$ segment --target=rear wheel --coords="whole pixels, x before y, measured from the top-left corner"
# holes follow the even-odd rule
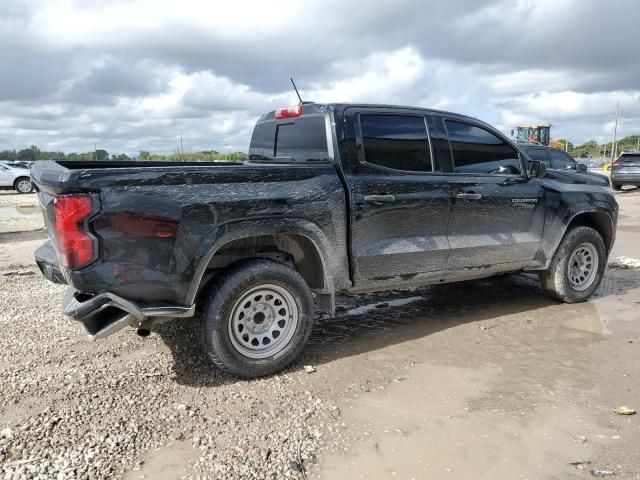
[[[598,287],[602,279],[606,265],[606,249],[603,239],[597,231],[589,227],[576,227],[568,232],[560,244],[551,262],[549,269],[540,273],[541,284],[546,293],[558,300],[568,303],[580,302],[589,298]]]
[[[288,366],[299,354],[308,340],[313,324],[313,301],[311,291],[299,273],[288,266],[267,260],[259,259],[243,263],[231,268],[208,294],[203,303],[200,313],[200,335],[207,354],[220,369],[245,378],[251,378],[272,374]]]
[[[33,185],[31,181],[28,177],[20,177],[14,182],[14,186],[15,190],[22,194],[27,194],[33,192]]]

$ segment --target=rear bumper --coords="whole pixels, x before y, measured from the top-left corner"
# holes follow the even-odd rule
[[[627,174],[623,173],[619,174],[613,174],[612,172],[611,179],[611,183],[621,185],[631,185],[640,186],[640,174]]]
[[[170,307],[143,307],[135,303],[109,292],[100,293],[96,295],[78,292],[74,287],[69,287],[62,300],[63,313],[68,316],[82,323],[90,337],[95,339],[107,337],[125,327],[129,326],[150,329],[152,325],[173,318],[194,316],[195,306],[189,307],[174,306]]]
[[[127,326],[150,328],[154,324],[172,318],[193,316],[195,309],[195,305],[190,307],[174,306],[162,306],[154,307],[144,306],[126,299],[111,292],[105,292],[97,294],[82,293],[70,286],[64,296],[62,302],[63,313],[68,316],[82,323],[90,337],[95,339],[106,337]],[[68,283],[58,264],[57,255],[51,243],[47,242],[35,251],[36,262],[44,277],[53,282],[64,284]]]
[[[64,284],[68,284],[59,266],[56,252],[51,243],[51,241],[48,241],[35,251],[35,257],[36,263],[44,277],[55,283]]]

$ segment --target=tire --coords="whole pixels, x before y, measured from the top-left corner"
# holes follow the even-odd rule
[[[613,183],[612,186],[613,190],[617,191],[621,191],[622,187],[622,185]]]
[[[597,231],[589,227],[580,226],[574,228],[567,232],[552,259],[549,269],[540,272],[540,278],[543,290],[551,297],[566,303],[573,303],[585,301],[596,291],[603,277],[607,261],[607,255],[604,241]],[[571,261],[573,268],[568,268]]]
[[[28,177],[19,177],[14,183],[14,189],[19,193],[23,194],[27,194],[33,192],[33,185],[31,181]]]
[[[255,259],[231,267],[205,295],[199,314],[199,327],[202,344],[206,352],[216,366],[226,372],[245,378],[254,378],[272,374],[283,369],[293,362],[307,343],[313,326],[314,316],[314,305],[311,291],[302,276],[295,270],[285,265],[265,259]]]

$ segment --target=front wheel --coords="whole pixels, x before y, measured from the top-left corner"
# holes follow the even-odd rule
[[[313,299],[310,289],[300,274],[288,266],[264,259],[256,259],[231,267],[214,286],[205,298],[200,311],[200,335],[205,351],[214,363],[222,370],[244,378],[254,378],[274,373],[288,366],[302,351],[310,335],[313,324]]]
[[[566,233],[552,260],[548,270],[540,272],[540,278],[542,286],[546,293],[558,300],[568,303],[573,303],[587,300],[595,291],[598,287],[604,274],[607,258],[605,244],[600,234],[595,230],[589,227],[576,227]]]
[[[14,186],[15,190],[22,194],[27,194],[33,192],[33,185],[31,181],[28,177],[20,177],[15,181]]]

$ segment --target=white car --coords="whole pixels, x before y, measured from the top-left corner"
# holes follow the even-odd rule
[[[6,162],[0,162],[0,189],[14,189],[20,193],[26,194],[27,193],[31,193],[34,189],[33,185],[30,178],[30,171],[27,167]]]

